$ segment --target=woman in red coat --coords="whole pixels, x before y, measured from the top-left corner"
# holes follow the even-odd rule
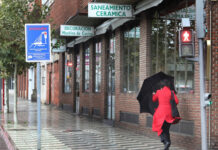
[[[157,101],[160,103],[155,111],[153,118],[152,130],[156,132],[157,132],[158,136],[160,136],[161,140],[161,142],[163,142],[165,146],[165,150],[167,150],[170,146],[171,142],[170,139],[169,128],[170,130],[170,125],[176,121],[174,120],[178,120],[182,119],[178,117],[177,118],[173,118],[172,115],[172,111],[170,102],[171,98],[171,91],[169,87],[170,86],[165,86],[167,85],[165,81],[164,83],[165,83],[159,91],[158,89],[156,93],[153,93],[153,97],[152,99],[154,102]],[[178,99],[176,95],[173,90],[174,98],[177,105],[179,103]]]

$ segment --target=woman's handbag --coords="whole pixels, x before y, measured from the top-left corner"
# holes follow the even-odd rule
[[[171,98],[170,102],[172,110],[172,116],[173,118],[180,117],[179,113],[176,102],[175,101],[174,94],[171,90]]]

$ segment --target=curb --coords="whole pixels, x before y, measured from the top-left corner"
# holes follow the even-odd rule
[[[15,144],[9,135],[5,130],[2,124],[0,127],[0,133],[4,140],[9,150],[18,150],[18,147],[17,149]]]

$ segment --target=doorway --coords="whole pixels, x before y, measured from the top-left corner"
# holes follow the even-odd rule
[[[76,69],[75,67],[76,71],[76,91],[75,89],[76,94],[75,103],[74,102],[76,109],[76,113],[79,114],[80,100],[80,58],[79,51],[76,55]]]
[[[111,37],[109,40],[109,50],[107,56],[108,65],[107,78],[107,119],[110,120],[115,120],[115,38],[116,37],[112,36]]]

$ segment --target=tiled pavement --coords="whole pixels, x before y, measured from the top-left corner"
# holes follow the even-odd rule
[[[8,150],[7,145],[3,138],[3,135],[0,135],[0,150]]]
[[[90,119],[84,116],[79,116],[75,114],[69,112],[63,111],[57,108],[42,104],[41,107],[41,149],[44,150],[98,150],[163,150],[163,144],[158,140],[150,138],[140,134],[137,134],[131,131],[107,125],[95,119]],[[22,150],[37,150],[37,104],[29,102],[30,101],[20,99],[18,103],[17,122],[15,124],[14,117],[14,113],[4,114],[1,115],[1,123],[4,129],[8,134],[16,146],[17,149]],[[170,150],[183,150],[183,149],[173,146],[171,146]],[[12,112],[12,103],[10,106],[10,112]]]

